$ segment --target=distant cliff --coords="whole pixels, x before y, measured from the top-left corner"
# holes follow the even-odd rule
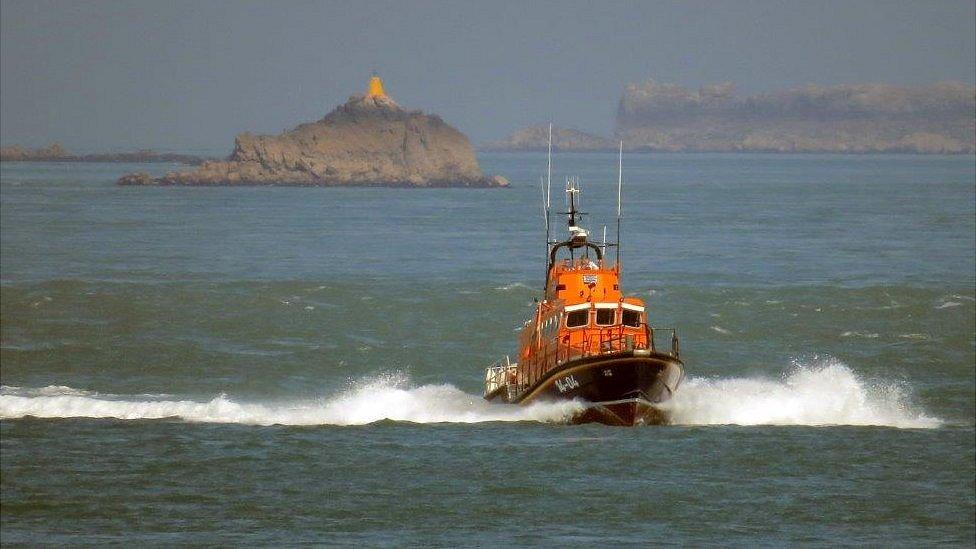
[[[661,84],[650,80],[643,83],[628,85],[619,102],[613,139],[576,130],[554,129],[553,148],[565,151],[614,150],[619,139],[627,150],[745,152],[801,152],[868,153],[889,152],[958,154],[976,152],[976,87],[957,83],[941,83],[928,86],[905,87],[877,84],[826,86],[810,86],[742,97],[736,95],[734,84],[728,83],[705,86],[696,91],[672,84]],[[505,140],[484,144],[485,150],[545,150],[547,142],[547,127],[534,126],[518,130]]]
[[[74,155],[68,152],[59,144],[55,143],[47,147],[38,149],[28,149],[18,146],[0,147],[0,161],[47,162],[104,162],[137,163],[153,162],[166,163],[180,163],[194,165],[203,163],[207,158],[197,156],[168,153],[160,153],[150,150],[141,150],[132,152],[101,153],[82,155]]]
[[[746,151],[859,153],[882,152],[935,153],[973,153],[976,149],[976,88],[961,83],[941,83],[929,86],[907,87],[877,84],[826,86],[814,85],[739,98],[732,83],[705,86],[696,92],[671,84],[661,84],[650,81],[627,86],[619,103],[617,117],[617,136],[623,140],[628,148],[673,151]]]
[[[459,187],[495,187],[508,185],[508,181],[499,176],[483,177],[468,138],[436,116],[402,109],[382,92],[382,83],[375,76],[366,95],[353,97],[317,122],[307,123],[276,136],[262,136],[245,133],[237,136],[232,154],[224,161],[207,162],[193,171],[171,172],[156,180],[145,174],[129,174],[118,181],[124,185],[255,185],[352,186]]]
[[[559,151],[603,151],[616,150],[617,146],[616,141],[593,134],[574,129],[554,128],[552,136],[553,140],[553,149]],[[505,151],[542,151],[548,149],[548,126],[532,126],[518,130],[504,140],[486,143],[480,148],[484,150]]]

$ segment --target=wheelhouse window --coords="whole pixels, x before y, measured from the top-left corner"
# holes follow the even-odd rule
[[[639,327],[641,323],[641,315],[639,312],[627,309],[624,309],[622,317],[623,325],[631,327]]]
[[[616,311],[615,309],[605,308],[599,308],[596,312],[596,324],[603,326],[613,325],[615,323]]]
[[[585,309],[568,312],[566,316],[566,326],[569,328],[580,327],[588,324],[588,315],[589,311]]]

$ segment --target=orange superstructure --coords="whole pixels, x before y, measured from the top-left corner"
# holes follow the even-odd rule
[[[544,300],[539,303],[535,318],[524,327],[520,335],[518,359],[526,376],[533,379],[556,365],[560,358],[619,350],[623,348],[640,349],[648,347],[644,302],[635,298],[625,298],[620,290],[618,270],[605,266],[603,259],[594,260],[586,256],[560,261],[551,267]]]
[[[620,283],[619,243],[592,243],[577,221],[585,213],[577,211],[579,189],[577,180],[571,178],[566,187],[569,238],[563,241],[547,241],[547,274],[543,295],[533,315],[521,330],[516,361],[507,360],[486,370],[485,398],[515,403],[527,403],[539,398],[567,398],[583,400],[591,404],[577,421],[598,421],[614,424],[628,424],[661,421],[657,405],[670,397],[684,376],[674,329],[665,330],[671,337],[667,351],[657,349],[654,330],[649,324],[643,300],[623,295]],[[617,260],[610,266],[604,256],[608,247],[618,249]],[[547,204],[546,221],[548,234],[549,213]]]

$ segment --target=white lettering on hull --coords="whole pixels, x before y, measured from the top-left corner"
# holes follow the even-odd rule
[[[563,378],[555,380],[555,384],[556,388],[561,392],[559,393],[565,393],[570,390],[577,388],[581,385],[579,383],[572,374]]]

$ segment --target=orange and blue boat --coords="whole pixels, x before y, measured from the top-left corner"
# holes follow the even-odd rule
[[[568,234],[565,240],[550,240],[551,127],[548,175],[544,183],[547,273],[542,298],[520,332],[516,360],[508,357],[486,369],[484,398],[490,401],[524,405],[539,401],[576,400],[585,406],[573,419],[574,423],[596,422],[624,426],[667,423],[667,415],[662,406],[671,399],[684,377],[684,366],[680,358],[678,334],[674,328],[655,328],[649,322],[649,312],[643,300],[625,295],[620,285],[620,200],[622,184],[622,143],[618,166],[617,241],[607,242],[605,232],[603,242],[592,242],[579,222],[585,212],[578,211],[580,189],[579,180],[574,177],[566,181],[567,222]],[[615,259],[611,264],[606,256],[607,248],[615,249]]]

